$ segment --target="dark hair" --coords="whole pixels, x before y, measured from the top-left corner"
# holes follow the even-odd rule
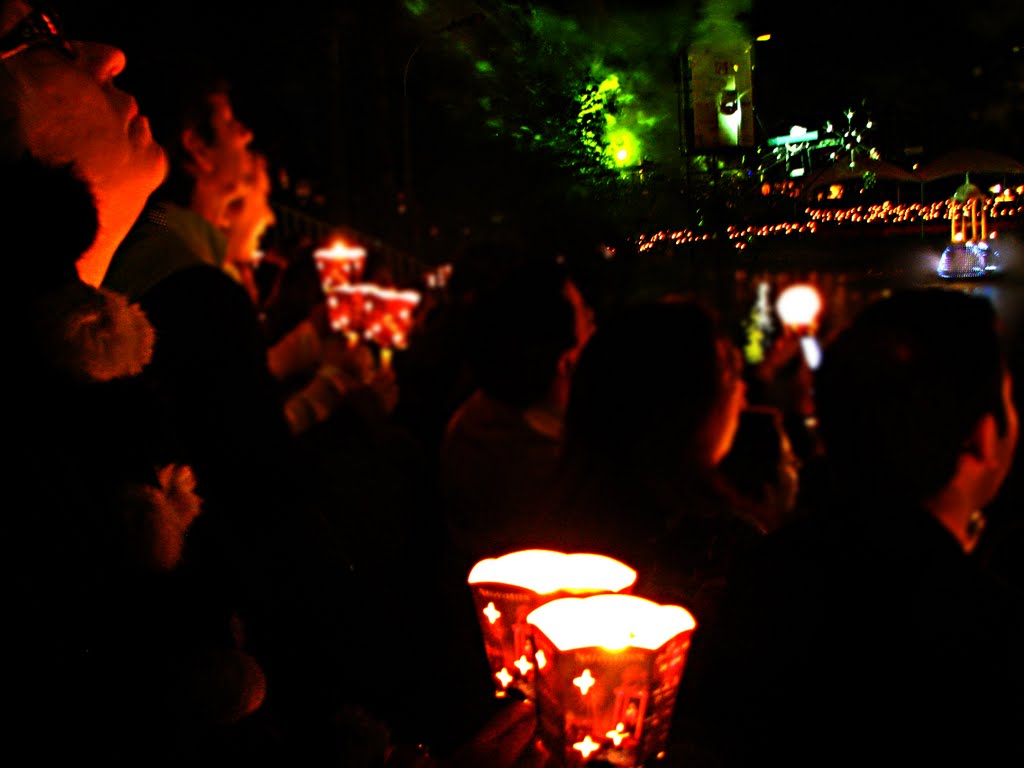
[[[826,347],[815,381],[817,415],[828,464],[843,489],[851,496],[921,503],[940,491],[954,474],[959,454],[981,416],[995,413],[1000,429],[1007,427],[1001,391],[1006,364],[999,319],[989,299],[955,290],[923,289],[898,292],[869,306]]]
[[[721,337],[717,316],[705,305],[693,300],[626,305],[603,318],[580,355],[571,386],[565,424],[566,462],[573,463],[584,459],[599,471],[626,471],[630,468],[657,473],[660,468],[673,471],[702,464],[706,428],[719,401],[723,382],[719,342]]]
[[[76,263],[94,241],[98,230],[98,218],[94,199],[88,184],[77,176],[70,164],[55,166],[47,165],[26,152],[12,162],[2,162],[4,183],[15,193],[8,195],[4,205],[0,207],[0,229],[4,234],[8,250],[7,268],[9,275],[14,274],[17,298],[31,298],[78,279]]]
[[[779,482],[779,465],[782,460],[782,438],[785,433],[782,412],[776,406],[747,406],[740,414],[739,424],[732,446],[720,465],[720,469],[725,478],[743,497],[759,503],[765,501],[765,486],[776,486]]]
[[[544,396],[557,376],[560,357],[576,343],[574,308],[565,293],[569,275],[554,259],[537,256],[512,266],[500,280],[483,288],[474,300],[467,355],[477,385],[487,395],[506,404],[522,408],[534,404]]]
[[[200,62],[181,70],[176,67],[174,78],[156,80],[160,85],[147,98],[144,91],[140,90],[140,102],[149,119],[154,139],[166,152],[169,164],[168,175],[153,197],[185,206],[190,205],[196,179],[188,169],[190,154],[181,141],[185,130],[193,130],[206,142],[213,143],[215,139],[213,124],[213,108],[211,97],[220,94],[229,94],[231,89],[229,80],[214,66]]]

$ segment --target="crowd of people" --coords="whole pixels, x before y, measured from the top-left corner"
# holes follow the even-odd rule
[[[66,37],[57,16],[27,0],[0,0],[0,161],[10,194],[1,210],[15,286],[6,304],[15,338],[7,477],[27,492],[6,525],[14,751],[41,762],[89,758],[115,765],[227,764],[553,768],[562,762],[536,739],[534,702],[495,698],[466,578],[473,562],[526,547],[608,553],[638,570],[637,594],[688,608],[698,620],[674,714],[669,761],[698,766],[846,764],[881,759],[1013,764],[1024,758],[1024,619],[1013,496],[1006,502],[1019,431],[1012,367],[999,317],[988,299],[954,290],[915,289],[879,299],[828,340],[813,381],[814,434],[792,432],[792,412],[745,362],[721,316],[699,296],[677,292],[614,304],[597,302],[573,259],[544,243],[485,243],[462,256],[441,299],[419,314],[407,348],[388,365],[371,343],[334,331],[309,257],[261,261],[261,241],[274,224],[271,180],[254,131],[237,119],[228,83],[212,72],[186,73],[140,105],[114,83],[127,64],[119,49]],[[260,273],[269,262],[308,290],[269,290]]]

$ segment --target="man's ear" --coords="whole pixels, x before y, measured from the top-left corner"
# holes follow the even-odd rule
[[[194,128],[185,128],[182,133],[181,143],[189,158],[188,163],[193,166],[194,170],[200,173],[211,173],[213,166],[210,147]]]

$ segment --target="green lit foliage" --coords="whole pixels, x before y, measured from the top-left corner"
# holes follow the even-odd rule
[[[478,92],[471,103],[485,114],[469,118],[488,128],[494,141],[513,143],[519,150],[544,154],[550,161],[584,181],[598,185],[636,179],[636,169],[652,163],[678,162],[677,104],[673,60],[691,20],[688,14],[689,3],[657,13],[617,15],[611,23],[600,25],[593,20],[597,14],[580,14],[578,19],[539,3],[495,0],[476,3],[487,19],[470,30],[446,35],[446,48],[454,59],[462,61]],[[431,12],[433,22],[446,17],[442,12]]]
[[[416,21],[430,40],[418,63],[418,82],[430,82],[430,114],[445,113],[448,136],[459,138],[450,151],[461,156],[486,143],[507,159],[501,169],[502,189],[525,183],[530,193],[517,197],[516,207],[572,207],[596,222],[613,221],[632,236],[638,231],[724,221],[723,208],[743,209],[734,199],[746,200],[749,194],[745,178],[732,178],[721,168],[686,167],[680,151],[678,58],[696,33],[702,4],[695,0],[643,11],[583,9],[575,16],[529,0],[479,0],[472,5],[484,13],[482,22],[437,34],[451,20],[464,16],[466,5],[436,0],[426,18]]]
[[[632,78],[608,71],[599,60],[590,66],[591,84],[578,98],[580,107],[577,117],[577,138],[596,159],[608,168],[625,169],[641,165],[645,159],[643,136],[656,127],[661,118],[645,113],[635,92],[626,86]]]
[[[416,17],[421,17],[426,13],[428,6],[427,0],[404,0],[404,6],[409,12],[411,14]]]

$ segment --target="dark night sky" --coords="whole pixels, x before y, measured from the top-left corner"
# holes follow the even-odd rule
[[[466,36],[496,35],[494,10],[509,3],[435,0],[424,20],[414,21],[400,0],[372,0],[366,3],[320,0],[292,0],[264,10],[261,5],[233,0],[182,0],[147,3],[112,0],[67,0],[59,5],[73,35],[114,42],[127,52],[130,64],[121,82],[142,102],[159,96],[160,77],[172,77],[178,63],[191,57],[210,57],[222,61],[235,84],[236,106],[256,131],[258,144],[297,174],[318,177],[342,217],[376,221],[384,229],[402,176],[402,69],[411,50],[434,28],[483,8],[489,18]],[[768,32],[772,40],[755,44],[754,103],[761,137],[787,131],[794,123],[816,128],[850,108],[872,115],[876,128],[874,139],[886,158],[899,162],[905,147],[922,146],[928,151],[969,144],[1022,156],[1023,58],[1012,46],[1024,45],[1024,4],[976,0],[945,12],[932,3],[863,1],[857,4],[801,0],[718,0],[705,4],[683,0],[556,0],[539,4],[592,30],[626,29],[661,46],[666,19],[720,14],[742,24],[751,36]],[[431,40],[417,56],[410,98],[416,125],[414,153],[421,179],[432,173],[457,177],[481,166],[470,136],[452,138],[436,101],[457,102],[460,87],[458,70],[436,68],[442,53]],[[498,158],[493,175],[513,174],[515,159]],[[441,98],[428,89],[441,88]]]

